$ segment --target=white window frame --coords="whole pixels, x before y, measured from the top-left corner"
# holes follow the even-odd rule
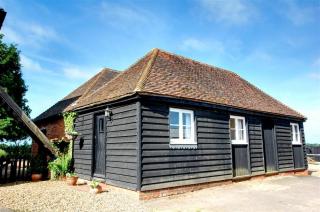
[[[178,112],[179,114],[179,138],[177,139],[172,139],[170,136],[170,145],[192,145],[197,144],[195,137],[195,128],[194,117],[194,113],[192,110],[188,110],[175,108],[171,108],[170,107],[169,112]],[[190,114],[191,118],[190,129],[191,127],[191,132],[190,139],[183,139],[183,121],[182,114],[185,113]],[[171,130],[170,124],[171,122],[169,119],[169,130]],[[169,134],[171,134],[170,131]],[[170,120],[170,115],[169,118]]]
[[[230,121],[231,119],[235,119],[235,122],[236,138],[235,140],[231,140],[232,144],[236,145],[238,144],[242,144],[240,145],[246,144],[246,145],[248,144],[247,135],[247,130],[245,118],[246,117],[238,116],[231,115],[230,118],[229,122],[230,134],[230,140],[231,138],[231,134]],[[241,140],[237,138],[238,136],[237,129],[238,131],[238,123],[237,121],[238,119],[243,120],[244,128],[244,135],[243,140]]]
[[[292,144],[295,145],[301,145],[301,138],[299,124],[297,123],[290,123],[291,129]],[[298,140],[295,139],[295,134],[297,133],[298,135]],[[297,126],[297,130],[299,131],[295,132],[295,126]]]

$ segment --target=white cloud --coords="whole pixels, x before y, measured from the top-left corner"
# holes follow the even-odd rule
[[[319,57],[315,59],[312,65],[315,67],[320,68],[320,57]]]
[[[312,72],[308,73],[308,77],[314,80],[320,80],[320,57],[319,57],[315,59],[311,65],[311,67],[313,70]],[[319,87],[320,89],[320,84]]]
[[[262,62],[267,63],[271,62],[273,58],[272,57],[270,54],[262,50],[255,50],[249,54],[245,59],[246,62],[250,64],[251,63],[258,62],[258,63]]]
[[[225,52],[224,51],[224,46],[222,42],[214,40],[209,40],[211,41],[206,40],[202,40],[195,38],[188,38],[184,40],[183,40],[180,47],[181,49],[186,51],[190,50],[203,51],[215,51],[221,53]]]
[[[106,2],[104,2],[106,1],[102,2],[100,6],[99,5],[100,16],[102,20],[113,26],[121,28],[131,27],[139,25],[144,25],[149,23],[156,22],[156,17],[152,14],[149,12],[140,8],[128,5],[124,6],[119,4]]]
[[[181,48],[187,50],[189,49],[194,50],[204,50],[208,49],[208,47],[206,43],[197,39],[193,38],[187,38],[189,39],[185,39],[182,43],[182,44]]]
[[[91,77],[94,73],[97,73],[97,71],[84,71],[76,67],[68,67],[63,69],[63,72],[66,77],[70,79],[87,79]]]
[[[200,6],[206,11],[206,15],[207,15],[209,19],[219,22],[225,23],[233,25],[239,25],[244,24],[249,22],[256,13],[256,9],[247,1],[239,0],[226,0],[228,1],[220,0],[201,0],[200,2]]]
[[[281,13],[283,13],[287,19],[295,25],[299,26],[304,24],[313,22],[315,19],[317,12],[315,8],[318,8],[316,7],[309,7],[298,5],[297,2],[296,2],[292,0],[286,0],[284,6],[280,12]]]
[[[312,72],[307,75],[312,79],[316,80],[320,80],[320,72]]]
[[[23,38],[13,29],[9,27],[3,26],[3,32],[5,36],[4,35],[4,39],[5,39],[9,41],[14,43],[18,43],[18,44],[23,42]]]
[[[59,40],[59,37],[56,32],[53,28],[47,26],[43,26],[35,23],[25,23],[23,28],[26,32],[30,33],[31,36],[39,39],[54,40]]]
[[[20,60],[21,58],[21,63],[23,68],[29,71],[42,72],[44,71],[44,68],[37,62],[26,56],[22,54],[21,53]]]
[[[5,36],[4,38],[9,41],[20,45],[23,45],[35,48],[43,48],[43,44],[45,43],[52,42],[52,41],[57,42],[62,41],[58,34],[53,28],[48,26],[44,26],[38,23],[32,22],[22,21],[18,20],[20,21],[9,21],[5,24],[3,28],[3,32]]]

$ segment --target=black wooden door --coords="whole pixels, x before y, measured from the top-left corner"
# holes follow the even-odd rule
[[[294,145],[292,146],[293,150],[294,166],[295,169],[303,168],[304,166],[304,157],[303,146],[301,145]]]
[[[94,176],[104,178],[105,174],[105,159],[106,161],[105,155],[106,157],[105,145],[106,141],[105,140],[105,119],[104,115],[99,115],[95,116],[95,124],[94,149],[94,153],[93,172]]]
[[[264,148],[265,166],[265,170],[267,173],[277,171],[277,167],[276,146],[274,136],[274,123],[271,121],[264,121],[263,124],[263,132]]]
[[[249,160],[248,149],[248,145],[244,144],[245,145],[232,145],[232,151],[233,169],[233,175],[234,177],[245,176],[250,174],[249,167]]]

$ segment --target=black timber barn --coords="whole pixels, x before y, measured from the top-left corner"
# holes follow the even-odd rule
[[[292,171],[307,170],[303,122],[307,119],[304,116],[281,103],[232,72],[188,59],[159,49],[154,49],[126,70],[117,74],[114,78],[94,89],[86,92],[74,102],[67,107],[65,111],[76,111],[78,115],[74,126],[79,135],[74,143],[74,160],[75,172],[82,178],[89,180],[95,178],[103,180],[108,184],[138,191],[146,191],[181,186],[197,184]]]

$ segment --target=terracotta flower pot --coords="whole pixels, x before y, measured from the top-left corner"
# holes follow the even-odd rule
[[[37,182],[41,180],[42,178],[42,174],[32,174],[31,177],[31,181],[33,182]]]
[[[79,177],[73,176],[71,177],[67,177],[66,180],[67,184],[71,186],[72,186],[76,185],[78,178]]]
[[[97,194],[102,192],[102,188],[99,184],[96,188],[90,188],[90,193]]]

